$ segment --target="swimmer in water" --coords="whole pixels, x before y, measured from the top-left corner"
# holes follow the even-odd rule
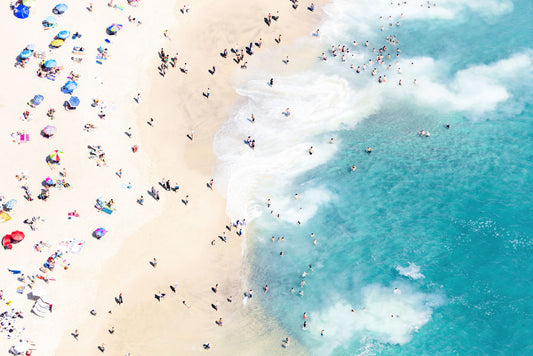
[[[372,152],[372,148],[371,147],[367,147],[366,151],[367,153],[371,153]]]
[[[357,168],[354,164],[353,166],[352,164],[351,169],[352,172],[356,170]]]

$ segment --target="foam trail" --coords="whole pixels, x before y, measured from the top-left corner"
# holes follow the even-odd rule
[[[406,267],[397,266],[396,269],[399,274],[406,277],[413,279],[413,280],[425,278],[425,276],[424,275],[420,273],[420,267],[413,263],[409,262],[408,266]]]

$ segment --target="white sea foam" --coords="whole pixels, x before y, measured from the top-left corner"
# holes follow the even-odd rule
[[[265,201],[268,196],[274,201],[283,202],[285,198],[301,192],[287,192],[286,184],[304,172],[315,169],[335,155],[337,145],[329,143],[330,133],[340,129],[353,127],[358,121],[376,111],[379,106],[377,101],[370,98],[368,93],[354,91],[347,80],[335,75],[331,76],[312,71],[294,74],[276,79],[275,87],[269,88],[263,79],[253,79],[246,82],[238,91],[244,100],[214,137],[214,148],[217,158],[214,169],[218,187],[228,199],[227,213],[231,217],[247,216],[249,220],[266,209],[257,209],[250,201]],[[324,190],[316,188],[303,195],[308,197],[303,208],[303,220],[312,216],[307,212],[317,211],[315,205],[326,201]],[[249,136],[256,140],[256,147],[253,151],[243,141]],[[281,113],[289,107],[291,114],[288,118]],[[253,112],[257,120],[253,124],[248,120]],[[308,155],[308,150],[311,145],[314,149],[313,155]],[[257,77],[264,78],[268,76],[264,73],[257,73]],[[281,196],[273,196],[277,191]]]
[[[345,39],[348,34],[356,34],[363,37],[358,40],[369,40],[381,35],[380,28],[383,24],[385,29],[389,27],[389,22],[395,26],[396,21],[405,22],[403,21],[418,20],[431,21],[435,19],[461,21],[467,21],[469,17],[468,11],[473,12],[487,18],[502,16],[513,11],[513,4],[511,0],[439,0],[437,6],[427,7],[426,1],[408,1],[404,5],[402,0],[394,2],[386,1],[364,0],[359,1],[345,0],[336,0],[327,4],[324,8],[327,18],[321,25],[321,31],[327,40]],[[399,7],[398,2],[402,3]]]
[[[366,285],[361,291],[361,304],[355,313],[351,312],[352,306],[339,297],[340,301],[318,313],[312,313],[313,318],[310,327],[313,335],[319,335],[321,329],[324,329],[327,335],[334,335],[326,345],[322,344],[320,351],[324,354],[330,354],[336,347],[349,344],[354,338],[365,338],[369,340],[369,345],[373,339],[382,343],[399,344],[404,344],[410,341],[415,333],[430,320],[434,309],[444,303],[444,297],[435,293],[430,294],[421,292],[414,289],[407,283],[400,282],[393,284],[400,289],[402,293],[394,293],[394,287],[388,287],[378,284]]]
[[[407,267],[397,266],[396,268],[397,272],[401,275],[415,280],[425,278],[425,276],[421,273],[420,272],[420,267],[413,263],[409,262]]]

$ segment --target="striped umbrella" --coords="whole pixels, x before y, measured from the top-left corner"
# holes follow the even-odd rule
[[[107,28],[107,31],[108,33],[113,35],[117,33],[122,27],[122,25],[120,24],[113,24]]]
[[[55,150],[54,152],[49,155],[50,159],[55,162],[59,162],[60,160],[60,154],[63,154],[64,152],[59,150]]]

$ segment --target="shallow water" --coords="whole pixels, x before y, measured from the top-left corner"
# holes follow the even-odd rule
[[[528,1],[441,1],[432,9],[419,8],[417,3],[398,8],[370,1],[338,0],[327,6],[329,17],[321,26],[323,51],[327,53],[331,44],[360,42],[344,63],[330,55],[325,63],[315,58],[313,68],[277,79],[275,88],[267,88],[261,80],[246,82],[239,90],[244,102],[216,136],[214,147],[217,154],[216,180],[227,183],[228,214],[249,219],[249,258],[252,265],[251,284],[258,290],[267,283],[270,292],[256,297],[311,354],[467,354],[484,355],[533,353],[531,320],[533,306],[529,283],[533,270],[532,257],[533,135],[532,76],[533,53],[528,38],[532,31],[533,4]],[[399,37],[401,75],[392,59],[392,70],[377,65],[380,75],[388,75],[387,83],[380,84],[367,71],[356,75],[348,64],[361,65],[371,57],[371,47],[380,48],[387,33]],[[401,25],[380,30],[379,14],[401,20]],[[250,134],[258,142],[254,151],[241,142]],[[245,118],[252,112],[261,114],[253,126]],[[289,119],[280,114],[286,107],[292,108]],[[304,311],[309,315],[306,330],[302,329]],[[418,137],[419,130],[430,131],[431,137]],[[373,147],[371,155],[364,151],[366,147]],[[360,46],[368,38],[370,47]],[[311,145],[315,154],[306,153]]]

